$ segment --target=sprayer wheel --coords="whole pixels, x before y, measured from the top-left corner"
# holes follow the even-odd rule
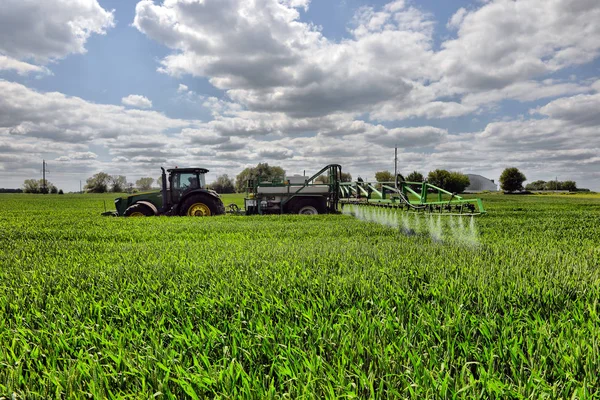
[[[316,215],[325,213],[325,208],[323,204],[316,199],[307,199],[297,199],[291,207],[289,211],[293,214],[312,215]]]

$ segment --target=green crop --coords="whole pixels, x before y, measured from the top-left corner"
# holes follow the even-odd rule
[[[104,200],[111,204],[112,196],[92,195],[39,196],[31,195],[0,195],[0,397],[31,398],[353,398],[594,398],[600,397],[600,227],[600,196],[488,196],[483,199],[489,214],[475,219],[434,219],[396,216],[396,226],[383,214],[361,220],[348,215],[187,218],[100,218]]]

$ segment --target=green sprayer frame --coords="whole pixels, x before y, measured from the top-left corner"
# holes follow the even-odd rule
[[[435,213],[450,215],[477,215],[486,213],[481,198],[465,198],[433,185],[426,182],[407,182],[400,179],[396,182],[365,182],[361,181],[340,183],[340,204],[357,204],[405,209],[409,211]],[[436,199],[431,201],[431,196]],[[374,194],[379,198],[374,198]]]

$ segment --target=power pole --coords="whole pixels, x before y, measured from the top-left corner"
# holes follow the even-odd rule
[[[43,172],[42,189],[42,193],[45,194],[47,193],[46,176],[46,164],[44,159],[43,162]]]
[[[395,166],[394,173],[394,179],[395,181],[398,173],[397,168],[398,154],[397,147],[395,147],[395,155],[394,162]]]

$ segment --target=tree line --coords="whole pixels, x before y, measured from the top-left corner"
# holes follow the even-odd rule
[[[506,168],[502,173],[500,177],[501,188],[504,192],[509,193],[528,191],[553,191],[557,190],[573,192],[579,191],[579,190],[575,181],[548,181],[538,180],[527,184],[524,188],[523,184],[526,180],[526,176],[514,166],[510,168]]]
[[[227,174],[221,175],[207,187],[221,194],[246,192],[248,180],[259,178],[267,181],[286,178],[284,169],[278,166],[271,166],[267,163],[260,163],[253,167],[249,167],[240,172],[234,179]],[[160,188],[162,184],[161,178],[143,177],[134,182],[128,182],[126,177],[122,175],[110,175],[103,172],[99,172],[86,180],[85,191],[92,193],[99,193],[112,192],[119,193],[151,190],[154,183]],[[524,191],[559,190],[578,191],[575,181],[548,181],[538,180],[523,186],[526,179],[525,175],[515,167],[504,169],[500,177],[500,187],[504,192],[511,193]],[[469,177],[463,173],[441,169],[437,169],[428,173],[427,177],[417,171],[413,171],[405,177],[405,181],[418,183],[426,181],[431,184],[453,193],[462,193],[470,184]],[[22,191],[26,193],[44,193],[44,186],[42,180],[29,179],[24,182]],[[375,178],[377,182],[395,182],[395,177],[389,170],[375,172]],[[46,180],[45,193],[58,193],[62,194],[62,190],[58,190],[55,185]],[[342,173],[341,182],[351,182],[353,176],[349,173]],[[320,175],[314,181],[318,183],[328,183],[329,177],[325,175]]]
[[[43,194],[63,194],[62,189],[59,189],[53,184],[46,179],[45,184],[43,179],[38,180],[34,179],[28,179],[24,181],[22,192],[24,193]]]
[[[135,191],[146,191],[151,190],[154,182],[154,178],[148,177],[143,177],[135,181],[135,184],[131,182],[128,182],[126,177],[122,175],[110,175],[103,172],[99,172],[86,180],[85,191],[92,193],[103,193],[108,192],[121,193],[125,192],[132,193]]]

